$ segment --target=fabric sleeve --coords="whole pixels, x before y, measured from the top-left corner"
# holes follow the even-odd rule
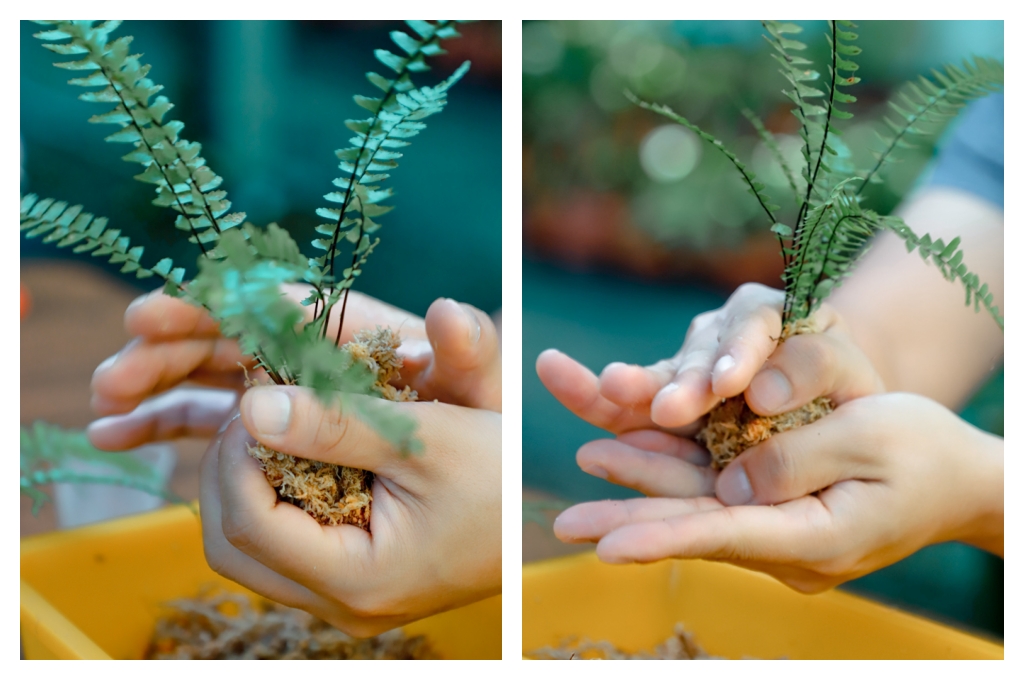
[[[923,182],[923,186],[946,186],[964,190],[998,206],[1001,210],[1004,205],[1004,95],[1000,93],[987,96],[969,105],[960,116]]]

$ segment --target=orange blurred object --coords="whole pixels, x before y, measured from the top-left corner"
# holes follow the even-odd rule
[[[20,316],[22,319],[26,317],[31,307],[31,298],[28,290],[22,283],[21,288],[21,307]]]

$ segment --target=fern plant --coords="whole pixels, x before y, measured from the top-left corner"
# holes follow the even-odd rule
[[[412,76],[430,70],[426,58],[444,53],[441,41],[459,36],[455,21],[407,21],[410,31],[390,32],[399,54],[380,48],[374,54],[389,74],[366,73],[377,96],[355,95],[355,102],[369,112],[367,118],[344,121],[354,136],[336,153],[342,174],[324,199],[334,206],[317,209],[317,215],[327,221],[316,227],[315,256],[304,255],[289,233],[272,223],[264,229],[246,222],[244,212],[233,212],[221,179],[201,155],[201,144],[182,138],[183,122],[167,118],[173,105],[149,76],[151,67],[130,51],[132,36],[111,37],[121,21],[40,21],[47,29],[35,34],[49,51],[71,58],[54,66],[84,73],[68,82],[88,90],[78,98],[114,107],[91,117],[90,122],[119,127],[105,141],[132,145],[123,159],[143,166],[136,179],[155,186],[154,204],[177,212],[173,225],[199,250],[198,274],[193,281],[184,281],[185,270],[166,257],[148,265],[143,259],[143,250],[104,219],[62,201],[30,195],[21,198],[21,231],[27,236],[122,265],[121,272],[164,281],[164,292],[208,309],[225,336],[234,338],[275,383],[311,387],[324,402],[358,415],[403,453],[418,451],[414,422],[373,400],[358,397],[415,398],[415,394],[397,392],[386,383],[394,376],[382,367],[380,352],[393,354],[400,340],[386,330],[356,337],[359,347],[339,346],[349,293],[380,240],[378,219],[390,210],[391,188],[385,185],[412,139],[427,127],[423,120],[444,110],[449,89],[467,73],[469,62],[463,63],[452,75],[435,86],[416,86]],[[310,293],[301,304],[312,307],[311,318],[282,294],[281,286],[291,283],[308,284]],[[333,339],[327,336],[327,318],[340,302],[339,324]],[[360,494],[368,495],[371,475],[355,475]],[[278,464],[283,453],[264,452],[263,466]],[[355,523],[368,527],[369,500]],[[343,473],[318,463],[317,473],[339,476]]]
[[[825,36],[830,49],[825,78],[803,54],[807,46],[793,37],[803,31],[797,24],[765,21],[766,38],[789,86],[782,91],[793,103],[802,143],[803,166],[798,177],[783,159],[771,134],[753,112],[743,111],[785,172],[798,211],[794,225],[783,224],[775,217],[779,208],[751,170],[719,140],[665,106],[644,102],[627,92],[633,102],[690,129],[725,155],[742,177],[779,242],[784,265],[783,337],[814,329],[808,319],[850,272],[876,233],[887,230],[902,239],[910,253],[916,249],[924,260],[931,261],[948,281],[960,281],[965,291],[965,304],[985,309],[1002,329],[1004,321],[988,287],[965,265],[959,237],[949,242],[915,234],[897,215],[882,215],[861,205],[861,195],[867,184],[880,181],[880,174],[914,138],[932,134],[969,102],[1003,88],[1003,63],[980,56],[967,60],[960,66],[948,65],[907,84],[889,104],[893,114],[883,119],[888,129],[880,131],[874,166],[852,173],[839,172],[835,140],[843,133],[837,122],[854,117],[846,107],[857,99],[847,91],[859,82],[855,25],[848,21],[829,21]],[[721,467],[746,448],[776,432],[809,422],[831,411],[831,403],[823,397],[799,412],[762,420],[747,409],[742,395],[715,408],[701,437],[711,450],[716,466]],[[737,438],[737,420],[749,434]]]
[[[84,431],[65,430],[38,420],[30,427],[21,426],[20,467],[20,493],[33,501],[32,513],[36,514],[50,498],[43,489],[52,483],[97,484],[121,486],[138,490],[174,503],[184,502],[180,498],[168,490],[156,470],[141,460],[126,455],[100,451],[89,443]],[[74,462],[85,462],[91,470],[83,473],[83,468],[73,465]]]

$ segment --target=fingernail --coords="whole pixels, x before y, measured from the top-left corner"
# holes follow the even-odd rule
[[[581,469],[586,473],[601,479],[607,480],[609,476],[608,471],[602,467],[598,465],[592,465]]]
[[[733,464],[726,467],[724,471],[720,474],[717,486],[717,495],[720,501],[727,505],[745,505],[753,499],[753,491],[747,474],[742,464]]]
[[[751,382],[750,389],[755,401],[764,409],[770,411],[776,411],[785,405],[792,397],[792,388],[787,378],[778,370],[769,368],[758,373]]]
[[[720,357],[714,366],[712,374],[712,381],[715,382],[719,380],[724,374],[733,369],[736,365],[736,361],[731,354],[726,354]]]
[[[274,388],[255,388],[250,412],[256,428],[263,435],[281,435],[288,429],[291,412],[291,400],[288,394]]]
[[[97,367],[94,372],[94,375],[105,371],[109,369],[116,361],[118,357],[118,354],[114,354],[106,359],[100,364]]]
[[[236,412],[229,418],[224,421],[220,427],[218,431],[216,436],[223,435],[231,424],[233,422],[240,417],[240,413]]]
[[[667,396],[675,391],[679,389],[679,383],[671,382],[660,390],[656,396],[656,398],[660,397],[663,398]]]
[[[479,340],[481,333],[481,329],[479,319],[469,305],[462,303],[457,303],[470,322],[470,342],[475,345]]]
[[[147,300],[151,293],[146,293],[135,298],[127,307],[126,311],[129,311],[138,306],[142,304]]]

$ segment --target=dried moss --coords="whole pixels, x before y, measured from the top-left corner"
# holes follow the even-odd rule
[[[399,628],[369,639],[356,639],[303,611],[263,600],[255,606],[244,594],[208,593],[195,599],[183,599],[168,604],[168,612],[157,621],[156,628],[146,655],[147,659],[324,659],[338,660],[359,659],[439,659],[424,636],[407,637]]]
[[[373,472],[300,458],[258,444],[249,448],[249,453],[258,460],[269,481],[277,491],[280,498],[301,508],[322,525],[350,524],[369,531],[372,501]],[[374,387],[383,399],[394,401],[415,401],[418,395],[407,386],[401,391],[389,383],[399,377],[403,362],[397,351],[401,343],[400,335],[390,329],[379,327],[375,330],[358,332],[353,341],[344,346],[355,359],[367,363],[377,376]]]
[[[820,397],[796,410],[773,416],[761,416],[751,411],[742,394],[724,400],[709,412],[706,425],[696,437],[711,453],[712,465],[715,469],[722,469],[745,450],[768,439],[775,434],[812,423],[835,410],[833,402],[826,397]],[[780,343],[794,335],[819,332],[812,319],[802,319],[783,327]]]
[[[694,637],[681,623],[677,623],[673,635],[659,645],[652,651],[626,652],[606,641],[594,642],[587,640],[569,641],[556,648],[547,647],[531,652],[528,656],[533,659],[576,660],[694,660],[723,659],[724,657],[711,656],[696,642]]]

